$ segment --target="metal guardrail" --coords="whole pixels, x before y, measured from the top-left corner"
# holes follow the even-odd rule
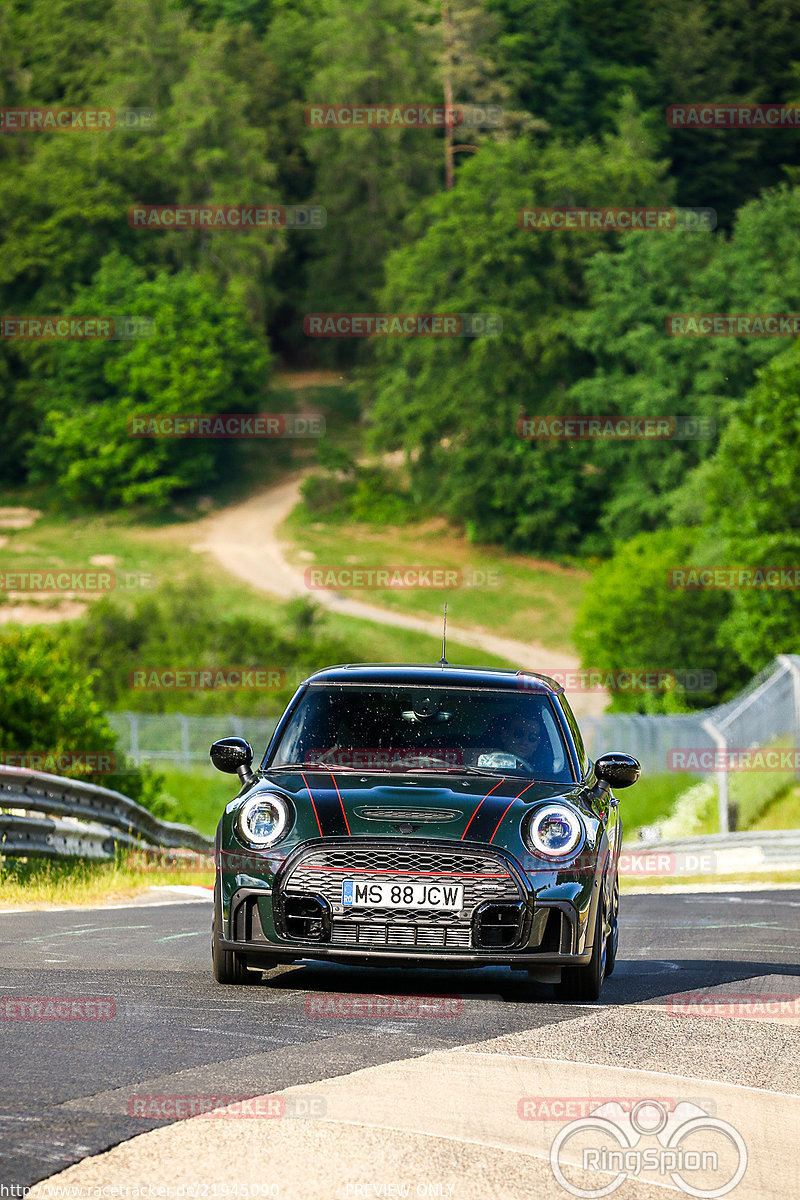
[[[188,850],[208,856],[213,852],[213,839],[186,825],[163,821],[121,793],[90,783],[26,769],[0,766],[0,857],[79,857],[106,860],[113,859],[119,847],[155,852]]]
[[[666,856],[675,860],[668,873],[695,875],[729,875],[739,873],[753,873],[800,869],[800,830],[771,830],[728,833],[665,839],[644,840],[623,845],[623,852],[634,858],[640,857]],[[640,869],[639,874],[645,874],[647,869]],[[658,869],[654,869],[653,874],[661,873]]]

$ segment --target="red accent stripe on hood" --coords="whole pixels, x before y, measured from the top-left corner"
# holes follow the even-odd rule
[[[491,791],[487,793],[477,806],[464,831],[460,840],[465,840],[468,831],[473,821],[477,815],[482,805],[504,781],[502,777]]]
[[[322,829],[312,791],[302,771],[300,773],[308,792],[311,801],[318,827],[320,836],[321,837],[323,836]]]

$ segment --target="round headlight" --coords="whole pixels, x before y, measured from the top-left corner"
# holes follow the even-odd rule
[[[526,838],[531,849],[539,854],[550,857],[564,857],[572,853],[583,839],[583,825],[579,817],[573,810],[561,805],[553,804],[540,809],[529,821]]]
[[[236,823],[238,836],[248,846],[258,849],[266,848],[276,843],[288,829],[290,821],[290,810],[285,800],[276,793],[262,793],[245,801],[238,813]]]

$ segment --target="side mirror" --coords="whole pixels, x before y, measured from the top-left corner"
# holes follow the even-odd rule
[[[253,777],[251,766],[253,758],[253,750],[247,741],[238,737],[227,737],[214,742],[210,749],[210,758],[215,768],[224,773],[237,773],[243,783],[249,782]]]
[[[634,757],[621,753],[609,753],[601,756],[594,763],[595,774],[599,782],[607,784],[613,788],[623,788],[631,786],[639,779],[641,772],[641,765]]]

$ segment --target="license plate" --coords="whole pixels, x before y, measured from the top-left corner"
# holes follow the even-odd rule
[[[415,883],[378,882],[346,880],[342,882],[342,903],[344,907],[361,907],[384,908],[459,910],[463,907],[463,885]]]

